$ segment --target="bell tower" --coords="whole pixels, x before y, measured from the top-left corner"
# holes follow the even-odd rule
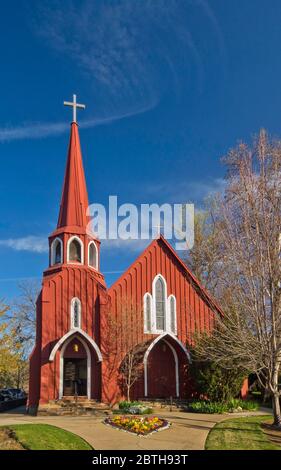
[[[100,271],[100,242],[91,231],[87,211],[89,203],[83,164],[78,127],[76,120],[76,109],[86,107],[76,102],[76,95],[73,95],[73,102],[65,104],[73,107],[73,120],[71,125],[66,167],[57,227],[49,237],[49,267],[43,272],[42,288],[37,301],[37,316],[36,343],[30,359],[29,413],[36,413],[39,406],[52,400],[74,395],[85,396],[89,399],[101,399],[101,369],[102,355],[100,349],[100,323],[102,308],[107,302],[107,293],[104,277]]]
[[[100,241],[91,233],[90,226],[90,219],[87,215],[87,211],[89,204],[81,151],[78,127],[77,122],[72,122],[71,125],[69,145],[65,175],[57,227],[55,231],[49,236],[49,270],[56,269],[64,265],[81,265],[90,267],[99,274],[100,248]]]

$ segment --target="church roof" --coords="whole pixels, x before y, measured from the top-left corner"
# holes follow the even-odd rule
[[[139,261],[151,248],[153,245],[158,244],[164,246],[172,255],[178,264],[197,291],[199,291],[202,296],[213,310],[217,311],[220,315],[224,316],[222,309],[216,301],[211,295],[204,287],[201,283],[182,260],[167,240],[161,235],[152,241],[139,256],[128,268],[114,283],[108,290],[109,293],[114,290],[123,278]]]
[[[66,170],[65,175],[57,228],[68,227],[86,228],[89,218],[85,215],[89,204],[85,177],[82,158],[79,135],[77,122],[72,122],[71,125],[70,139],[69,144]]]

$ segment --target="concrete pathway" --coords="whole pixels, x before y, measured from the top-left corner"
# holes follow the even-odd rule
[[[256,414],[268,414],[271,410],[267,410],[251,413],[238,413],[226,415],[213,415],[189,413],[177,411],[166,412],[157,411],[156,415],[164,418],[171,422],[172,426],[167,430],[152,434],[145,437],[137,436],[117,430],[103,424],[103,419],[94,417],[71,417],[67,416],[63,417],[34,417],[25,415],[23,409],[18,409],[0,414],[0,426],[13,424],[38,423],[44,423],[53,425],[65,429],[74,433],[83,438],[92,445],[94,449],[99,450],[203,450],[208,433],[215,424],[225,419]]]

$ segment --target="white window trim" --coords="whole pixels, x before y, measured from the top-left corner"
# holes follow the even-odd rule
[[[169,331],[173,334],[177,335],[177,311],[176,302],[176,298],[172,293],[168,298],[167,300],[168,304],[168,311],[167,315],[168,331]],[[173,332],[171,328],[171,299],[174,299],[174,304],[175,322],[175,331]]]
[[[69,239],[67,242],[67,263],[73,264],[77,264],[80,265],[84,263],[84,245],[82,241],[79,237],[75,235],[70,238]],[[80,243],[81,249],[81,262],[70,261],[69,256],[69,251],[71,242],[75,239]]]
[[[153,330],[153,299],[151,294],[147,292],[144,296],[143,299],[143,303],[144,309],[143,307],[144,313],[144,333],[151,333]],[[147,304],[146,302],[147,296],[150,300],[150,307],[151,305],[150,314],[150,321],[151,327],[150,331],[148,328],[147,321],[147,312],[146,307],[147,309]]]
[[[70,309],[71,315],[71,329],[81,329],[81,302],[79,298],[76,297],[71,300],[71,305]],[[79,308],[79,313],[78,326],[74,326],[74,306],[75,302],[78,302]]]
[[[58,264],[62,264],[63,262],[63,243],[61,239],[62,238],[57,237],[52,241],[51,246],[51,266]],[[60,243],[61,247],[61,262],[59,263],[55,263],[55,247],[57,240]]]
[[[174,294],[172,294],[167,297],[167,283],[165,279],[162,274],[157,274],[154,278],[152,284],[152,295],[148,292],[145,293],[143,299],[144,321],[144,333],[149,334],[161,334],[170,332],[174,335],[177,335],[177,305],[176,298]],[[165,307],[164,330],[157,330],[156,327],[156,284],[158,279],[161,279],[164,285]],[[149,332],[147,328],[146,315],[146,297],[149,295],[152,301],[151,318],[151,329]],[[175,302],[175,332],[171,331],[170,301],[170,300],[172,297]]]
[[[94,241],[90,241],[88,245],[88,265],[89,267],[94,269],[98,271],[99,269],[99,259],[97,246],[95,242]],[[93,245],[94,245],[96,253],[96,265],[94,266],[90,265],[89,261],[90,259],[89,255],[90,251],[90,246]]]
[[[153,308],[153,313],[152,318],[153,316],[152,327],[153,333],[160,334],[166,331],[167,329],[167,311],[168,313],[167,306],[167,284],[165,279],[161,274],[157,274],[154,279],[152,285]],[[156,284],[158,279],[160,279],[163,281],[164,289],[165,306],[164,321],[164,329],[158,330],[156,328]]]

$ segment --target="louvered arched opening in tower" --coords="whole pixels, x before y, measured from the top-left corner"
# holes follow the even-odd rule
[[[95,243],[93,241],[89,243],[88,252],[88,262],[89,266],[94,268],[98,270],[98,251]]]
[[[61,239],[60,238],[56,238],[52,243],[51,248],[51,265],[59,264],[62,263],[63,255],[63,244]]]
[[[67,262],[83,263],[83,246],[82,241],[76,236],[69,239],[68,244],[68,249],[67,251],[68,257]]]

